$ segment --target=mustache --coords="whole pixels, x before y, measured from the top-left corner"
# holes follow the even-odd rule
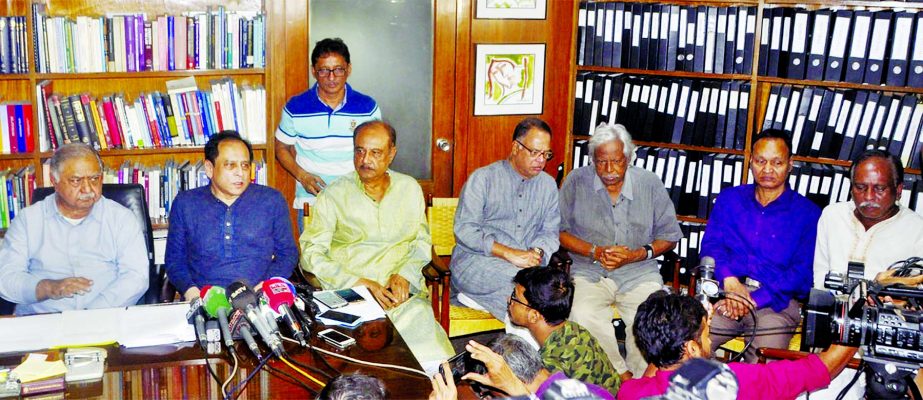
[[[864,201],[866,202],[861,202],[859,205],[860,208],[881,208],[881,206],[880,205],[870,201]]]
[[[602,175],[600,179],[609,180],[621,179],[622,177],[622,175],[618,174],[610,174],[606,175]]]
[[[88,194],[80,194],[76,197],[80,201],[86,201],[91,200],[95,198],[95,194],[91,193],[86,193]]]

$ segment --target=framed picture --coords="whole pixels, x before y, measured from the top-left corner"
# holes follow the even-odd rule
[[[546,18],[547,0],[476,0],[476,18],[481,19],[536,19],[540,20]]]
[[[543,89],[545,62],[545,44],[476,44],[474,103],[474,115],[496,115],[541,114],[543,107]]]

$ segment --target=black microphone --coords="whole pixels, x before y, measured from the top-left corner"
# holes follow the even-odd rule
[[[239,334],[244,340],[247,345],[257,358],[258,360],[262,360],[262,355],[256,342],[253,337],[250,323],[247,322],[245,314],[240,310],[234,310],[231,315],[231,318],[229,324],[232,334]]]
[[[190,307],[186,314],[187,321],[195,326],[195,330],[199,344],[203,349],[207,349],[207,336],[205,328],[205,317],[203,311],[202,302],[201,298],[197,298],[190,303]]]
[[[267,345],[276,355],[281,357],[284,355],[281,340],[277,335],[278,331],[272,329],[261,311],[256,295],[246,284],[240,281],[234,281],[227,289],[227,293],[228,299],[236,310],[240,310],[257,331]]]

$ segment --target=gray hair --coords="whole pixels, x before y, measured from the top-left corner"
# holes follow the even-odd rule
[[[319,394],[316,400],[384,400],[386,397],[386,391],[384,385],[378,378],[360,373],[339,375],[329,382]]]
[[[541,356],[537,350],[530,344],[523,339],[515,335],[509,334],[504,334],[490,342],[490,348],[495,352],[502,356],[516,377],[527,384],[533,381],[544,366]]]
[[[87,157],[95,158],[98,164],[101,173],[103,170],[103,163],[98,153],[90,146],[81,142],[73,142],[62,146],[54,153],[50,159],[50,171],[55,180],[59,182],[61,169],[66,162],[75,159]]]
[[[632,139],[631,135],[623,125],[619,124],[614,124],[610,125],[603,122],[596,127],[594,132],[589,141],[589,155],[591,159],[595,159],[595,151],[601,145],[613,141],[620,141],[623,145],[623,151],[625,156],[628,160],[629,164],[633,163],[636,157],[635,152],[636,147]]]

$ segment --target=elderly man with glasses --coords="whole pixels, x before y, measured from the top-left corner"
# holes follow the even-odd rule
[[[552,158],[551,145],[551,129],[543,120],[527,117],[516,126],[511,143],[511,151],[508,158],[478,169],[472,173],[462,190],[456,215],[454,229],[457,243],[451,258],[452,282],[460,302],[471,307],[485,309],[501,321],[507,317],[506,296],[513,290],[512,279],[520,269],[547,265],[551,254],[559,248],[558,229],[560,216],[556,186],[553,178],[543,172],[546,162]]]
[[[672,249],[682,236],[672,203],[660,179],[653,173],[631,165],[635,155],[631,136],[622,125],[599,124],[589,142],[592,164],[572,171],[562,185],[560,196],[561,221],[560,230],[560,243],[572,254],[574,263],[572,269],[577,290],[570,319],[580,324],[596,337],[615,368],[626,378],[643,373],[646,364],[635,343],[631,328],[637,308],[651,293],[659,289],[663,283],[655,257]],[[627,363],[621,356],[611,320],[613,305],[627,326]]]
[[[294,208],[302,209],[304,202],[314,205],[318,193],[337,178],[352,172],[353,135],[355,128],[364,122],[382,119],[381,111],[374,99],[353,89],[347,82],[351,72],[350,54],[347,45],[339,38],[328,38],[317,42],[311,54],[312,74],[316,81],[315,85],[309,90],[291,98],[284,107],[275,137],[275,153],[280,165],[297,180]]]
[[[102,161],[92,147],[79,142],[65,145],[58,149],[50,160],[51,180],[55,193],[21,211],[12,222],[0,247],[0,297],[17,304],[15,314],[20,315],[134,305],[148,288],[148,260],[142,231],[131,211],[116,202],[102,197]]]

